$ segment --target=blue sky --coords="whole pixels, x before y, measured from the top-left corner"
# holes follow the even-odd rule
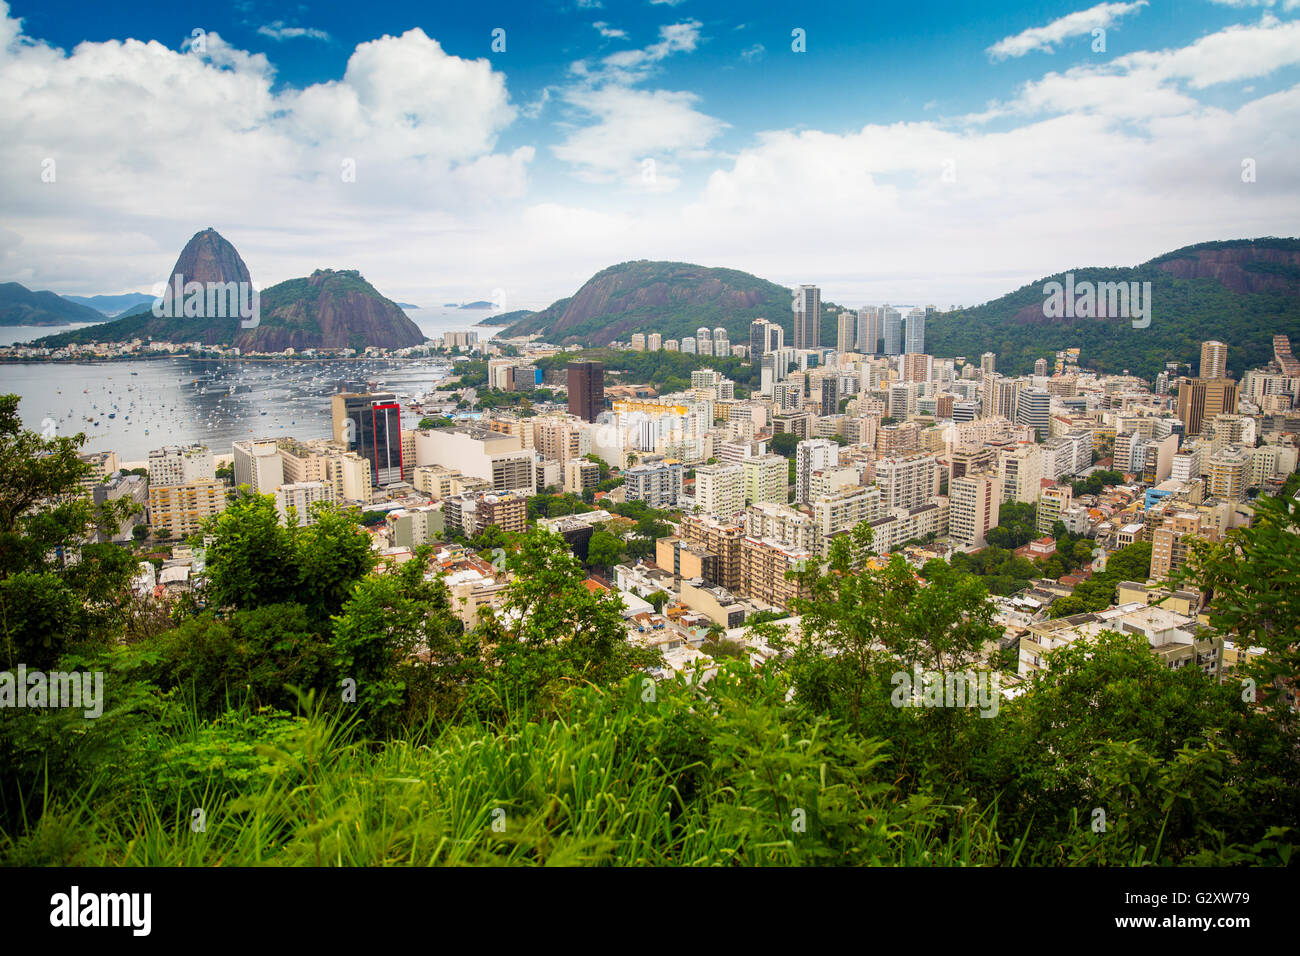
[[[545,305],[602,267],[627,258],[671,258],[742,268],[783,283],[820,282],[831,301],[978,302],[1070,266],[1135,263],[1191,241],[1293,232],[1300,219],[1300,1],[1291,0],[1004,4],[943,2],[876,5],[563,2],[440,4],[271,3],[86,5],[58,0],[11,1],[0,36],[0,227],[0,278],[71,293],[149,288],[192,232],[211,224],[236,243],[260,285],[326,266],[359,268],[388,295],[421,304],[507,292],[508,307]],[[31,174],[49,159],[60,169],[53,184]],[[495,28],[505,30],[505,52],[491,49]],[[792,50],[793,29],[804,30],[805,51]],[[357,175],[348,182],[336,171],[350,159]],[[1239,169],[1249,159],[1257,175],[1245,183]]]

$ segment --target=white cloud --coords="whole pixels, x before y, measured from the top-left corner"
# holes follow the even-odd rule
[[[281,40],[301,38],[307,38],[325,41],[329,41],[331,38],[328,32],[315,28],[307,28],[292,26],[287,26],[280,20],[258,27],[258,33],[276,40]]]
[[[605,38],[627,38],[628,34],[623,30],[610,27],[606,22],[593,22],[592,26]]]
[[[582,180],[542,193],[532,175],[534,145],[499,143],[525,108],[512,104],[505,78],[486,61],[453,57],[420,30],[359,45],[339,79],[294,91],[278,85],[272,63],[209,34],[205,57],[133,40],[82,44],[69,53],[30,39],[0,44],[0,278],[71,293],[149,289],[196,230],[212,224],[236,244],[259,284],[278,281],[322,267],[358,268],[388,296],[425,305],[505,291],[512,306],[539,307],[573,291],[596,270],[625,259],[662,258],[744,269],[783,283],[819,282],[830,301],[981,302],[1052,272],[1086,265],[1135,263],[1193,241],[1294,233],[1300,213],[1300,86],[1270,82],[1290,60],[1291,26],[1272,20],[1211,34],[1181,48],[1130,54],[1102,66],[1048,73],[1007,96],[996,130],[974,117],[861,126],[846,133],[805,130],[746,131],[734,156],[711,152],[723,126],[694,94],[646,84],[669,53],[624,68],[595,60],[563,86],[528,94],[576,122],[555,150]],[[1258,97],[1229,86],[1207,106],[1197,93],[1245,74],[1271,75]],[[18,39],[18,23],[0,15],[0,41]],[[42,159],[57,159],[57,183],[41,183]],[[341,182],[342,159],[356,159],[356,183]],[[656,183],[641,183],[644,158],[656,158]],[[1240,182],[1245,157],[1256,161],[1257,182]],[[684,175],[688,166],[709,173],[698,189]]]
[[[658,41],[644,48],[621,51],[606,56],[593,66],[582,60],[571,65],[570,72],[576,80],[560,94],[577,121],[566,124],[570,129],[563,141],[552,147],[553,155],[572,166],[576,175],[587,182],[617,183],[648,191],[668,191],[680,184],[681,161],[706,158],[708,145],[727,125],[695,109],[700,97],[688,92],[636,89],[635,85],[651,77],[659,64],[670,56],[695,50],[700,42],[702,23],[693,19],[660,27]]]
[[[595,119],[595,123],[576,130],[552,150],[558,158],[575,166],[580,177],[595,182],[622,182],[660,191],[677,186],[678,160],[704,157],[707,145],[726,125],[694,108],[698,98],[692,93],[661,90],[645,91],[618,85],[608,85],[595,89],[573,89],[564,94],[567,102]]]
[[[764,45],[760,43],[747,48],[740,53],[741,57],[748,62],[752,62],[762,58],[766,51]]]
[[[1221,5],[1239,9],[1260,7],[1269,8],[1276,6],[1286,11],[1300,9],[1300,0],[1252,0],[1211,0],[1211,2]]]
[[[1102,3],[1086,10],[1071,13],[1044,26],[1027,29],[1018,34],[1004,38],[986,50],[994,59],[1022,56],[1034,51],[1052,52],[1066,39],[1078,36],[1091,36],[1093,29],[1110,27],[1122,17],[1134,12],[1147,5],[1147,0],[1137,0],[1131,3]]]
[[[1197,101],[1190,92],[1225,83],[1257,78],[1300,63],[1300,22],[1284,22],[1268,15],[1254,25],[1233,25],[1182,48],[1132,53],[1106,62],[1076,66],[1062,73],[1053,72],[1023,85],[1011,102],[995,104],[986,112],[965,118],[970,122],[981,122],[1014,114],[1035,114],[1048,112],[1097,111],[1120,122],[1185,113],[1196,108]]]
[[[29,276],[40,287],[149,288],[183,244],[199,227],[243,225],[241,248],[258,282],[277,281],[322,265],[381,264],[393,241],[368,227],[400,216],[418,219],[420,228],[444,227],[469,215],[492,215],[524,194],[534,147],[498,150],[497,137],[516,117],[503,77],[486,61],[452,57],[419,29],[361,44],[353,51],[342,79],[301,88],[276,89],[274,70],[265,57],[234,48],[215,32],[204,35],[204,52],[179,52],[152,41],[84,42],[69,53],[21,35],[0,1],[0,76],[0,218],[22,241],[0,247],[0,273]],[[40,179],[45,159],[54,162],[55,182]],[[346,161],[356,172],[354,183],[343,181]]]

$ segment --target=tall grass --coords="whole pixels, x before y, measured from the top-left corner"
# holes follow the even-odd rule
[[[200,721],[181,721],[156,746],[157,764],[133,781],[97,779],[63,800],[50,794],[39,818],[0,846],[6,863],[153,866],[290,865],[590,865],[993,864],[1006,852],[989,815],[918,798],[900,799],[881,772],[885,757],[878,742],[853,742],[824,725],[797,726],[746,699],[723,678],[713,683],[707,700],[687,686],[663,687],[655,702],[643,702],[638,681],[616,690],[576,689],[564,717],[534,720],[521,708],[496,727],[471,722],[437,731],[425,727],[379,744],[357,738],[348,722],[313,708],[272,739],[253,744],[265,772],[249,777],[231,772],[235,745],[206,773],[175,787],[165,765],[199,746],[208,728]],[[201,830],[194,810],[204,811]]]

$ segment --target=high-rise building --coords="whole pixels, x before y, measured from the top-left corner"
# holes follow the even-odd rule
[[[369,393],[343,392],[332,397],[333,438],[372,464],[372,479],[377,488],[403,481],[402,441],[401,436],[401,408],[394,393]]]
[[[1050,394],[1044,390],[1034,389],[1022,389],[1018,395],[1015,422],[1034,428],[1039,441],[1044,440],[1048,435],[1050,416]]]
[[[266,439],[262,440],[237,440],[232,443],[232,461],[235,487],[247,485],[254,494],[269,494],[286,481],[284,465],[276,440]]]
[[[1288,335],[1275,335],[1273,339],[1274,353],[1274,360],[1280,368],[1282,375],[1291,378],[1300,377],[1300,362],[1294,357]]]
[[[796,484],[795,499],[796,503],[806,503],[811,501],[812,479],[813,472],[838,465],[839,443],[826,439],[811,439],[799,442],[796,449]]]
[[[1042,535],[1051,535],[1055,522],[1062,519],[1064,514],[1070,509],[1072,502],[1072,487],[1066,483],[1042,489],[1037,499],[1036,530]]]
[[[841,353],[855,352],[857,343],[857,321],[856,314],[847,310],[838,313],[837,320],[837,351]]]
[[[744,474],[745,501],[747,505],[767,502],[785,504],[788,499],[788,459],[775,453],[748,457],[741,461]]]
[[[857,351],[867,355],[874,355],[879,353],[881,332],[879,309],[875,306],[864,306],[858,310],[857,341]]]
[[[1202,343],[1200,356],[1199,375],[1200,379],[1222,379],[1226,377],[1226,363],[1228,347],[1225,343],[1217,341],[1207,341]]]
[[[712,337],[714,346],[713,351],[714,356],[724,358],[730,356],[730,348],[729,335],[727,331],[724,327],[719,326],[714,328]]]
[[[904,382],[928,382],[931,376],[933,357],[923,353],[913,353],[909,351],[902,356],[902,377]]]
[[[1237,382],[1228,378],[1211,379],[1199,378],[1185,378],[1180,380],[1177,397],[1177,416],[1184,424],[1185,433],[1188,437],[1199,435],[1204,421],[1220,414],[1235,412],[1237,400]]]
[[[750,323],[750,361],[756,363],[769,351],[768,344],[768,328],[770,324],[766,318],[757,318]]]
[[[998,525],[1001,496],[1001,481],[994,475],[972,473],[951,480],[949,484],[949,532],[952,537],[972,548],[981,548],[985,546],[987,532]]]
[[[603,363],[584,361],[568,363],[568,412],[588,422],[594,422],[604,409]]]
[[[331,485],[322,481],[310,481],[284,484],[275,489],[274,494],[279,519],[282,524],[288,524],[289,508],[294,509],[297,525],[303,527],[315,524],[316,518],[311,507],[318,502],[329,502],[333,500],[333,491]]]
[[[914,307],[907,315],[903,353],[925,353],[925,327],[926,313],[924,309]]]
[[[1035,361],[1034,368],[1034,377],[1044,377],[1048,375],[1048,364],[1046,358],[1040,358]]]
[[[1245,498],[1251,469],[1252,457],[1249,450],[1241,446],[1230,446],[1212,455],[1209,461],[1207,491],[1211,496],[1231,501],[1240,501]]]
[[[1043,472],[1043,451],[1040,445],[1023,444],[1001,453],[999,461],[999,476],[1001,480],[1003,501],[1008,502],[1033,503],[1037,501]]]
[[[876,481],[882,492],[882,506],[887,510],[896,508],[911,509],[926,505],[937,495],[939,487],[939,469],[936,457],[927,453],[901,456],[891,456],[879,459],[875,465]]]
[[[662,347],[662,334],[655,332],[647,334],[646,345],[648,351],[659,351]]]
[[[981,354],[981,361],[980,366],[982,374],[986,376],[993,374],[995,371],[996,361],[996,357],[995,353],[989,352]]]
[[[699,466],[696,470],[695,483],[695,500],[703,513],[729,519],[743,511],[745,493],[743,468],[741,464],[720,464]]]
[[[711,356],[714,354],[712,334],[708,327],[701,327],[696,330],[695,342],[697,354],[704,356]]]
[[[794,348],[799,349],[817,349],[820,344],[821,307],[820,300],[820,288],[814,285],[801,285],[796,291],[793,302],[794,320]]]
[[[744,532],[742,524],[729,518],[724,521],[708,515],[684,515],[681,524],[681,537],[688,544],[701,549],[713,559],[707,563],[714,569],[715,576],[711,581],[731,590],[737,590],[742,583],[741,548]]]
[[[900,312],[886,304],[883,310],[883,323],[884,355],[898,355],[903,353],[903,320]]]
[[[169,446],[149,452],[147,462],[150,485],[177,485],[216,478],[214,458],[208,447],[198,444],[186,446]]]
[[[789,609],[795,597],[807,598],[811,596],[810,586],[803,578],[786,573],[804,568],[815,558],[809,550],[769,539],[759,539],[747,536],[741,540],[741,592],[769,604]]]
[[[691,336],[686,336],[681,339],[680,344],[680,352],[687,354],[697,354],[697,342],[695,337]]]

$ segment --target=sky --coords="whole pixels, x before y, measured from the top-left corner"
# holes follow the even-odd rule
[[[1300,234],[1300,0],[1142,0],[1100,3],[913,2],[880,4],[577,0],[471,3],[76,3],[58,0],[0,0],[0,280],[73,295],[146,291],[165,277],[189,236],[210,225],[236,245],[259,288],[322,268],[357,268],[387,297],[423,306],[488,298],[506,309],[546,307],[606,266],[632,259],[664,259],[741,269],[788,286],[818,283],[826,300],[848,305],[893,302],[974,305],[1071,267],[1133,265],[1196,241]]]

